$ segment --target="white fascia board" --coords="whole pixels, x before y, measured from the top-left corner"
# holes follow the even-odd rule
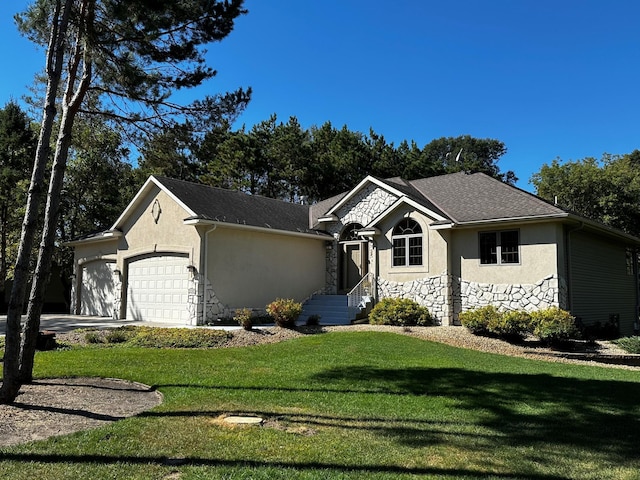
[[[339,218],[334,214],[330,214],[332,215],[328,215],[320,217],[317,220],[318,223],[330,223],[339,221]]]
[[[385,190],[399,197],[405,196],[405,194],[381,181],[376,178],[369,175],[366,177],[344,197],[326,213],[326,217],[332,215],[347,202],[352,198],[368,183],[372,183]]]
[[[114,224],[111,228],[112,231],[118,228],[124,220],[130,213],[141,201],[150,189],[152,184],[156,186],[171,198],[189,214],[189,216],[196,216],[196,213],[192,211],[192,210],[170,191],[157,179],[153,176],[150,176]]]
[[[182,222],[186,225],[196,226],[200,225],[211,226],[215,226],[220,228],[224,228],[248,230],[259,232],[290,236],[307,238],[311,238],[317,240],[333,240],[332,236],[328,234],[319,232],[318,233],[296,232],[265,227],[216,221],[206,219],[188,218]]]
[[[493,225],[500,226],[501,229],[506,224],[531,223],[540,223],[565,219],[569,217],[569,214],[565,213],[554,214],[535,216],[512,217],[504,218],[480,220],[476,221],[458,222],[453,222],[449,224],[435,225],[429,227],[435,230],[452,229],[461,229],[479,227],[485,227]]]
[[[95,243],[101,242],[108,241],[120,238],[122,236],[122,232],[118,230],[109,230],[93,236],[86,238],[77,240],[73,240],[63,243],[63,245],[68,246],[74,246],[82,244]]]
[[[364,228],[357,231],[357,235],[363,237],[370,237],[382,235],[380,229],[376,228]]]
[[[380,214],[371,221],[365,228],[366,229],[372,228],[393,211],[403,204],[406,204],[425,215],[438,221],[446,221],[448,219],[422,205],[408,197],[404,196],[396,201]]]

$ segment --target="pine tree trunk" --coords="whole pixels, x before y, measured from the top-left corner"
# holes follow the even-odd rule
[[[22,339],[19,376],[22,383],[30,383],[33,379],[33,367],[45,291],[50,276],[52,259],[55,247],[56,228],[61,199],[61,195],[71,136],[74,113],[65,108],[63,115],[61,128],[57,143],[47,197],[43,233],[38,255],[38,260],[34,274]]]
[[[91,81],[92,65],[87,47],[79,32],[69,63],[65,90],[63,98],[63,110],[49,185],[42,237],[28,305],[27,316],[21,347],[19,377],[24,384],[32,381],[34,360],[45,291],[49,279],[55,246],[56,230],[62,194],[63,183],[71,140],[73,123],[78,110],[83,101]],[[93,3],[89,0],[82,0],[79,17],[85,26],[93,21]],[[83,76],[78,77],[80,68]]]
[[[21,387],[20,374],[21,318],[29,275],[31,253],[38,223],[38,212],[43,195],[46,164],[49,158],[50,144],[56,113],[56,97],[64,63],[65,43],[66,33],[73,0],[66,0],[64,6],[58,3],[54,12],[47,55],[47,87],[40,134],[36,152],[18,252],[14,272],[14,279],[7,313],[4,360],[3,365],[3,382],[0,388],[0,404],[14,403]]]

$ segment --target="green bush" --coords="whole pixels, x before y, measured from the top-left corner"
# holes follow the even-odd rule
[[[531,315],[533,329],[533,333],[542,341],[549,344],[558,344],[578,336],[579,332],[575,322],[575,318],[568,312],[557,307],[552,307],[545,309],[532,312]]]
[[[127,327],[120,327],[109,330],[104,337],[104,340],[108,343],[112,344],[125,343],[131,338],[133,334],[131,329]]]
[[[495,317],[491,317],[488,327],[490,332],[500,337],[510,341],[522,341],[527,334],[531,332],[532,328],[531,319],[531,315],[525,311],[521,310],[513,310],[500,313]]]
[[[634,336],[630,337],[625,337],[612,341],[619,346],[624,350],[629,353],[634,354],[640,354],[640,336]]]
[[[286,328],[295,328],[295,323],[302,311],[302,304],[294,301],[293,299],[283,299],[279,298],[266,306],[266,310],[269,315],[279,327]]]
[[[101,334],[97,331],[90,331],[86,333],[85,334],[85,341],[90,344],[96,344],[103,343],[103,339]]]
[[[220,346],[226,342],[231,336],[228,332],[198,328],[192,329],[182,328],[137,327],[135,334],[129,341],[130,345],[145,347],[160,348],[208,348]]]
[[[492,305],[476,308],[459,313],[459,319],[462,325],[469,329],[473,334],[480,335],[489,335],[493,333],[491,329],[500,322],[500,312]]]
[[[410,299],[392,298],[384,298],[378,302],[369,314],[369,320],[370,324],[387,325],[410,326],[415,325],[422,326],[433,325],[433,319],[427,308]]]
[[[244,330],[251,331],[253,326],[252,317],[253,313],[251,309],[245,308],[237,309],[235,313],[234,320],[240,324]]]

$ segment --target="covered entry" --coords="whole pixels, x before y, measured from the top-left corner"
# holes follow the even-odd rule
[[[157,322],[187,323],[189,318],[188,303],[189,273],[187,267],[189,263],[187,255],[173,254],[160,254],[138,257],[129,261],[127,272],[127,292],[126,319]]]
[[[339,289],[340,293],[346,293],[355,287],[358,283],[368,272],[368,242],[357,235],[357,231],[362,229],[362,225],[355,223],[351,223],[345,228],[340,237],[339,244]]]

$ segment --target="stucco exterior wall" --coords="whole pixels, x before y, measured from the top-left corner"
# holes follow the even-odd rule
[[[378,226],[382,234],[376,238],[379,264],[378,271],[380,277],[395,282],[406,282],[429,276],[439,275],[447,270],[447,244],[444,237],[440,232],[429,227],[433,220],[419,212],[411,211],[406,208],[399,208],[387,217]],[[393,228],[404,218],[410,218],[416,221],[421,227],[423,236],[422,249],[423,261],[422,265],[410,266],[393,266],[392,251],[393,244],[392,239]]]
[[[558,275],[557,243],[562,241],[562,231],[556,223],[539,223],[537,224],[505,225],[500,227],[486,228],[461,229],[452,232],[452,274],[464,281],[491,284],[534,284],[550,275]],[[494,265],[481,265],[479,247],[479,233],[518,229],[520,233],[520,264]]]
[[[293,236],[240,228],[228,228],[220,226],[208,234],[207,271],[201,273],[207,277],[208,302],[210,306],[207,317],[228,315],[237,308],[264,309],[266,305],[277,298],[291,298],[301,302],[314,293],[322,291],[325,285],[325,239]],[[215,298],[210,297],[213,291]]]
[[[124,260],[139,255],[165,252],[169,253],[173,252],[187,254],[192,264],[199,258],[201,246],[200,237],[195,227],[184,225],[183,221],[189,213],[164,192],[156,187],[155,194],[147,195],[143,202],[132,212],[122,227],[123,235],[118,245],[118,264],[119,268],[125,269]]]

